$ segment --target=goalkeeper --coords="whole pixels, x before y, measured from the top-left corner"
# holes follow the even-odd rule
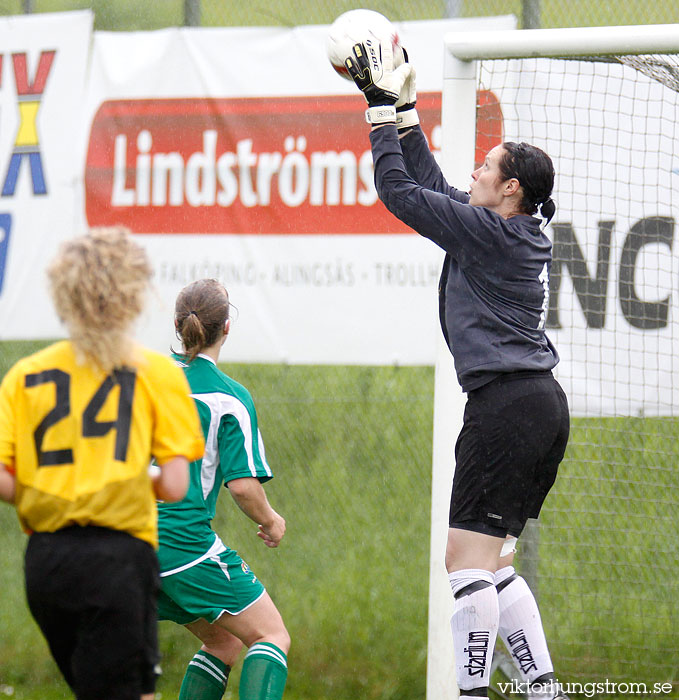
[[[515,573],[512,565],[514,546],[529,517],[536,518],[553,483],[570,435],[567,399],[551,372],[559,357],[545,333],[552,245],[541,229],[540,217],[550,220],[555,210],[551,195],[555,175],[550,157],[530,144],[508,142],[493,148],[473,174],[469,194],[447,184],[427,144],[416,113],[415,72],[407,62],[393,70],[392,45],[385,43],[376,59],[368,61],[363,44],[358,44],[345,66],[367,100],[376,189],[382,202],[399,219],[446,251],[439,287],[439,310],[443,333],[454,359],[458,380],[467,396],[463,426],[456,443],[456,466],[450,508],[446,560],[455,607],[451,623],[461,700],[487,699],[493,649],[499,632],[531,689],[531,698],[566,698],[555,678],[535,599],[525,581]]]
[[[261,484],[274,476],[267,463],[250,392],[219,370],[216,364],[230,328],[228,293],[215,279],[201,279],[182,289],[175,304],[175,328],[184,350],[173,358],[185,371],[199,414],[206,442],[205,456],[191,463],[189,492],[180,503],[159,503],[159,556],[162,586],[158,602],[159,618],[183,625],[204,643],[188,665],[179,694],[179,700],[219,700],[224,694],[230,669],[238,658],[243,642],[248,648],[240,677],[239,696],[241,700],[281,700],[285,686],[290,639],[281,616],[268,593],[237,552],[224,545],[211,526],[219,494],[224,484],[245,514],[259,526],[258,535],[268,547],[277,547],[285,532],[285,520],[270,506]]]

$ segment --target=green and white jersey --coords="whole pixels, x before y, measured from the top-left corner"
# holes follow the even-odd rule
[[[206,355],[200,354],[188,365],[182,355],[174,355],[173,359],[184,369],[198,410],[206,445],[204,457],[190,464],[190,484],[186,497],[178,503],[158,503],[159,557],[161,572],[166,575],[188,567],[225,550],[225,546],[211,527],[221,486],[236,478],[255,477],[263,483],[274,476],[267,463],[253,400],[247,389],[219,370],[214,361]]]

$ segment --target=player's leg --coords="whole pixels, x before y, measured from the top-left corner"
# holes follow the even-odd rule
[[[239,688],[239,700],[278,700],[282,698],[287,676],[287,655],[290,644],[290,638],[279,612],[267,592],[265,592],[260,598],[246,609],[236,615],[225,613],[214,623],[224,627],[241,639],[248,648],[244,661]]]
[[[525,485],[533,482],[535,466],[544,454],[543,437],[536,435],[535,424],[541,427],[543,420],[539,413],[544,410],[542,397],[544,380],[552,376],[547,373],[503,376],[468,394],[463,427],[456,445],[456,463],[449,519],[449,531],[446,563],[455,600],[453,630],[459,687],[463,696],[478,697],[487,695],[493,649],[499,623],[499,602],[494,580],[501,550],[508,532],[521,532],[528,516],[529,492]]]
[[[94,527],[71,528],[53,533],[40,533],[33,542],[54,552],[51,562],[43,556],[41,571],[37,573],[32,564],[36,561],[30,553],[27,557],[27,591],[32,608],[36,611],[47,596],[58,603],[64,627],[72,632],[72,648],[67,661],[60,661],[60,667],[68,666],[67,678],[78,700],[138,700],[145,693],[152,693],[155,687],[155,668],[158,658],[155,607],[158,571],[157,556],[150,545],[125,533]],[[50,624],[50,643],[58,656],[63,652],[58,648],[58,635],[53,615]]]
[[[231,669],[237,661],[243,646],[242,642],[222,626],[208,623],[204,618],[184,626],[204,643],[189,663],[180,690],[178,700],[220,700],[224,695]]]
[[[60,671],[71,688],[73,687],[73,677],[71,669],[71,658],[77,642],[78,612],[76,608],[79,598],[70,596],[64,597],[67,591],[72,591],[71,582],[56,574],[61,568],[61,557],[64,556],[66,563],[64,570],[68,571],[69,564],[66,553],[58,546],[58,537],[52,533],[36,533],[29,538],[25,556],[24,573],[27,599],[30,611],[47,642],[51,653]]]
[[[451,624],[456,667],[456,676],[461,698],[487,698],[492,658],[499,618],[497,595],[494,585],[494,573],[506,531],[495,527],[486,528],[478,518],[484,495],[484,484],[487,480],[488,458],[486,447],[488,428],[488,408],[483,398],[485,391],[481,390],[469,393],[464,416],[464,424],[456,445],[456,465],[450,507],[448,536],[445,561],[454,600],[454,608]]]
[[[226,665],[234,661],[237,653],[233,640],[213,628],[222,628],[249,647],[244,661],[239,690],[240,698],[248,700],[278,700],[282,695],[287,675],[287,655],[290,639],[281,617],[262,584],[235,551],[228,549],[189,568],[163,578],[158,610],[160,619],[168,619],[187,626],[206,643],[207,651],[217,651],[212,655]],[[200,621],[202,617],[213,629],[212,635],[208,637],[208,628]],[[201,662],[202,669],[192,669],[205,671],[207,664]],[[218,692],[225,692],[222,686]]]
[[[503,542],[502,538],[451,526],[448,532],[446,555],[446,564],[454,600],[454,611],[451,620],[451,627],[455,657],[457,682],[460,689],[460,700],[487,698],[491,665],[499,621],[498,597],[493,581],[493,574]]]
[[[530,700],[559,700],[566,698],[555,678],[553,666],[536,600],[526,581],[516,573],[513,566],[516,538],[508,537],[503,549],[495,579],[498,595],[500,614],[499,634],[521,675],[522,680],[531,684]],[[541,425],[531,424],[532,431],[546,438],[542,444],[540,457],[535,468],[526,508],[527,517],[537,518],[543,503],[556,478],[558,467],[563,458],[568,439],[569,429],[568,409],[566,399],[561,389],[553,379],[549,378],[542,382],[546,387],[531,413],[541,421]]]
[[[171,621],[184,626],[204,643],[188,663],[177,700],[220,700],[225,693],[230,672],[243,646],[241,642],[226,630],[211,624],[204,616],[214,620],[221,614],[225,605],[229,605],[230,592],[229,581],[224,575],[219,557],[215,557],[200,564],[172,575],[161,577],[161,590],[158,597],[158,619]]]
[[[516,519],[515,507],[507,496],[506,482],[512,475],[507,463],[507,446],[514,439],[507,418],[506,397],[511,394],[498,380],[468,393],[464,415],[464,423],[455,447],[456,464],[450,505],[446,565],[454,598],[454,612],[451,624],[455,652],[457,681],[462,698],[487,698],[492,658],[499,621],[498,597],[493,580],[501,549],[509,527]]]
[[[524,682],[530,684],[536,683],[547,684],[555,681],[552,662],[543,628],[537,603],[526,581],[517,574],[513,566],[514,552],[501,557],[499,567],[495,575],[495,583],[498,594],[500,621],[498,633],[508,651]],[[508,546],[514,546],[516,539],[508,536]]]
[[[134,700],[154,697],[159,658],[156,607],[158,587],[158,563],[154,548],[138,539],[121,533],[114,533],[113,537],[107,536],[103,544],[101,559],[95,565],[99,570],[86,599],[89,606],[86,614],[82,615],[79,643],[73,657],[73,667],[76,680],[76,697],[80,700]]]

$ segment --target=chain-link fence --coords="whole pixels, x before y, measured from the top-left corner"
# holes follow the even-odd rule
[[[517,17],[520,28],[596,26],[666,23],[676,20],[677,5],[675,0],[660,0],[650,3],[639,0],[600,2],[592,0],[473,0],[366,0],[359,2],[348,0],[287,0],[247,2],[240,0],[166,0],[142,3],[131,0],[1,0],[0,15],[61,11],[90,8],[95,11],[95,29],[115,31],[148,30],[171,26],[294,26],[302,24],[330,24],[341,12],[358,7],[376,10],[395,20],[437,19],[444,17],[476,17],[513,14]]]

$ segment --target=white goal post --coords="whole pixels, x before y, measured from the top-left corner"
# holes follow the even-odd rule
[[[585,228],[587,223],[594,227],[594,246],[582,243],[586,274],[602,283],[603,294],[610,294],[615,282],[622,291],[624,270],[602,280],[592,270],[602,249],[602,226],[619,215],[629,226],[618,251],[612,242],[612,258],[624,259],[627,243],[641,220],[661,226],[679,217],[679,196],[665,193],[679,187],[679,165],[672,171],[672,148],[656,146],[665,137],[677,147],[677,131],[667,135],[667,126],[652,126],[660,133],[645,136],[654,157],[665,158],[660,169],[653,160],[648,172],[675,172],[675,180],[668,184],[665,177],[632,172],[647,155],[630,155],[631,178],[624,182],[621,176],[592,197],[586,187],[582,199],[595,200],[600,209],[579,212],[575,195],[569,196],[565,189],[577,185],[583,162],[600,147],[597,134],[608,127],[619,130],[620,140],[629,139],[631,149],[637,149],[637,118],[632,113],[632,127],[623,133],[623,116],[616,125],[596,117],[596,128],[583,125],[577,104],[573,109],[574,119],[557,123],[556,107],[540,103],[549,90],[556,90],[556,81],[568,82],[572,59],[611,62],[610,57],[679,54],[679,24],[449,33],[445,39],[442,109],[442,168],[449,182],[459,188],[467,188],[475,159],[477,88],[492,88],[481,75],[481,61],[554,58],[568,64],[564,72],[551,79],[538,63],[527,68],[535,74],[531,105],[517,109],[516,119],[508,119],[502,140],[529,141],[542,147],[556,129],[564,131],[563,146],[544,149],[554,158],[559,180],[558,156],[577,149],[580,129],[592,128],[592,145],[583,156],[575,152],[573,172],[563,176],[562,188],[555,200],[568,200],[568,220]],[[575,416],[676,416],[679,362],[671,358],[679,338],[676,269],[671,256],[674,228],[669,228],[671,237],[656,235],[643,250],[660,261],[652,271],[631,271],[632,300],[616,299],[618,305],[599,299],[602,312],[611,322],[582,326],[586,330],[569,332],[567,324],[581,320],[583,299],[568,275],[562,275],[561,302],[567,287],[574,302],[561,316],[560,332],[547,330],[551,338],[561,332],[563,346],[556,343],[564,364],[577,362],[569,342],[588,333],[590,345],[584,352],[609,358],[613,368],[584,372],[581,383],[569,380],[567,390]],[[454,467],[454,443],[461,427],[465,399],[455,379],[452,358],[441,337],[436,367],[435,380],[427,683],[427,700],[452,700],[458,697],[454,674],[453,651],[449,620],[452,613],[452,599],[444,565],[449,499]],[[644,318],[630,318],[629,301],[657,309],[662,301],[674,311],[665,327]],[[626,214],[616,210],[617,185],[627,200],[640,177],[640,186],[659,191],[655,205],[646,193],[638,205],[631,203]],[[650,342],[657,343],[655,359],[645,364],[640,386],[635,384],[635,361],[627,361],[625,352],[642,358]],[[656,100],[655,83],[631,92],[628,100]],[[605,382],[615,382],[616,367],[630,384],[628,397],[623,389],[609,391]],[[596,71],[571,80],[577,90],[600,81]],[[523,130],[522,124],[532,125],[533,106],[545,112],[543,126]],[[522,69],[517,68],[509,94],[524,89]],[[604,155],[602,168],[618,168],[620,157]],[[679,68],[676,62],[663,72],[679,83]],[[589,110],[610,102],[610,98],[594,96]],[[580,396],[578,386],[600,387]],[[562,267],[572,278],[575,265]],[[633,258],[632,267],[640,265],[641,255]],[[543,619],[551,614],[543,609]]]

